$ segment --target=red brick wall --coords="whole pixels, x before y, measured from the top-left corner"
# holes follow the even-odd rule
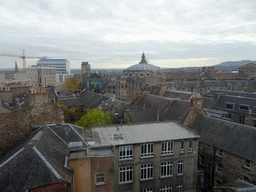
[[[112,192],[113,190],[113,168],[112,170],[113,162],[113,157],[92,157],[91,160],[91,188],[93,192]],[[105,175],[105,184],[103,185],[96,185],[96,182],[95,177],[96,173],[104,173]]]

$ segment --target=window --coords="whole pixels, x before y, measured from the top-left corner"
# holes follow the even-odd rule
[[[105,174],[103,173],[97,173],[95,177],[96,182],[96,186],[97,185],[105,184]]]
[[[161,153],[162,155],[173,154],[174,146],[174,142],[170,141],[172,142],[163,142],[162,145],[162,149]]]
[[[216,163],[216,172],[221,173],[222,171],[222,164],[218,163]]]
[[[251,164],[249,160],[244,160],[244,166],[245,168],[249,168],[250,170],[250,164]]]
[[[249,110],[249,106],[247,105],[241,105],[239,106],[240,110]]]
[[[153,164],[144,164],[146,165],[141,165],[141,180],[152,179],[153,179]]]
[[[182,184],[180,183],[178,184],[177,185],[177,190],[175,191],[179,192],[182,192]]]
[[[230,109],[232,109],[233,110],[235,106],[235,103],[225,103],[225,108]]]
[[[127,145],[129,146],[120,146],[119,149],[119,157],[120,161],[122,159],[132,159],[133,157],[133,146],[131,145]]]
[[[217,155],[221,157],[222,157],[223,151],[220,149],[218,149]]]
[[[153,188],[143,188],[145,189],[141,189],[141,192],[153,192]]]
[[[239,122],[240,124],[244,124],[245,122],[245,116],[241,115],[239,117]]]
[[[162,162],[161,165],[161,177],[167,177],[172,176],[173,172],[173,165],[171,161],[165,161],[167,162]]]
[[[191,140],[189,140],[188,145],[188,152],[192,152],[193,148],[193,141]]]
[[[204,167],[204,161],[205,163],[204,159],[204,156],[200,155],[199,156],[199,164],[203,165]]]
[[[119,170],[119,183],[121,183],[132,182],[133,180],[133,167],[131,166],[127,167],[121,167]]]
[[[172,185],[163,185],[162,187],[161,185],[160,192],[172,192]]]
[[[183,139],[180,143],[180,153],[184,153],[184,145],[185,141]]]
[[[153,143],[149,143],[151,144],[142,144],[141,147],[141,157],[148,157],[153,156],[153,147],[154,147]]]
[[[250,181],[249,177],[244,175],[242,175],[242,180],[248,182]]]
[[[179,175],[183,175],[183,160],[179,160],[178,163],[178,169],[177,174]]]

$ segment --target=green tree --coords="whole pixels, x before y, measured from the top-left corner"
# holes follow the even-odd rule
[[[111,114],[109,112],[105,112],[99,109],[87,109],[86,114],[82,116],[80,120],[75,122],[75,126],[76,125],[86,128],[91,124],[96,125],[105,125],[113,123],[113,119]]]
[[[74,124],[77,121],[81,119],[81,118],[85,113],[85,112],[82,108],[78,106],[74,109],[68,109],[68,107],[62,104],[56,106],[64,110],[64,119],[65,123],[70,123]]]
[[[78,89],[80,88],[80,83],[78,79],[79,78],[70,78],[72,79],[68,79],[63,83],[64,87],[62,90],[62,91],[73,92]]]

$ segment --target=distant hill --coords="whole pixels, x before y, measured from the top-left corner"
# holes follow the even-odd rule
[[[214,65],[214,68],[218,70],[238,70],[239,67],[247,64],[252,62],[255,63],[256,63],[256,61],[247,60],[243,60],[241,61],[229,61],[218,64],[219,65]]]

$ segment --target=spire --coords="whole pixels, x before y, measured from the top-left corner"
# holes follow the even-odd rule
[[[143,50],[142,58],[140,64],[145,63],[147,63],[147,61],[146,61],[144,52]]]
[[[17,64],[17,61],[15,61],[15,73],[18,73],[19,72]]]

